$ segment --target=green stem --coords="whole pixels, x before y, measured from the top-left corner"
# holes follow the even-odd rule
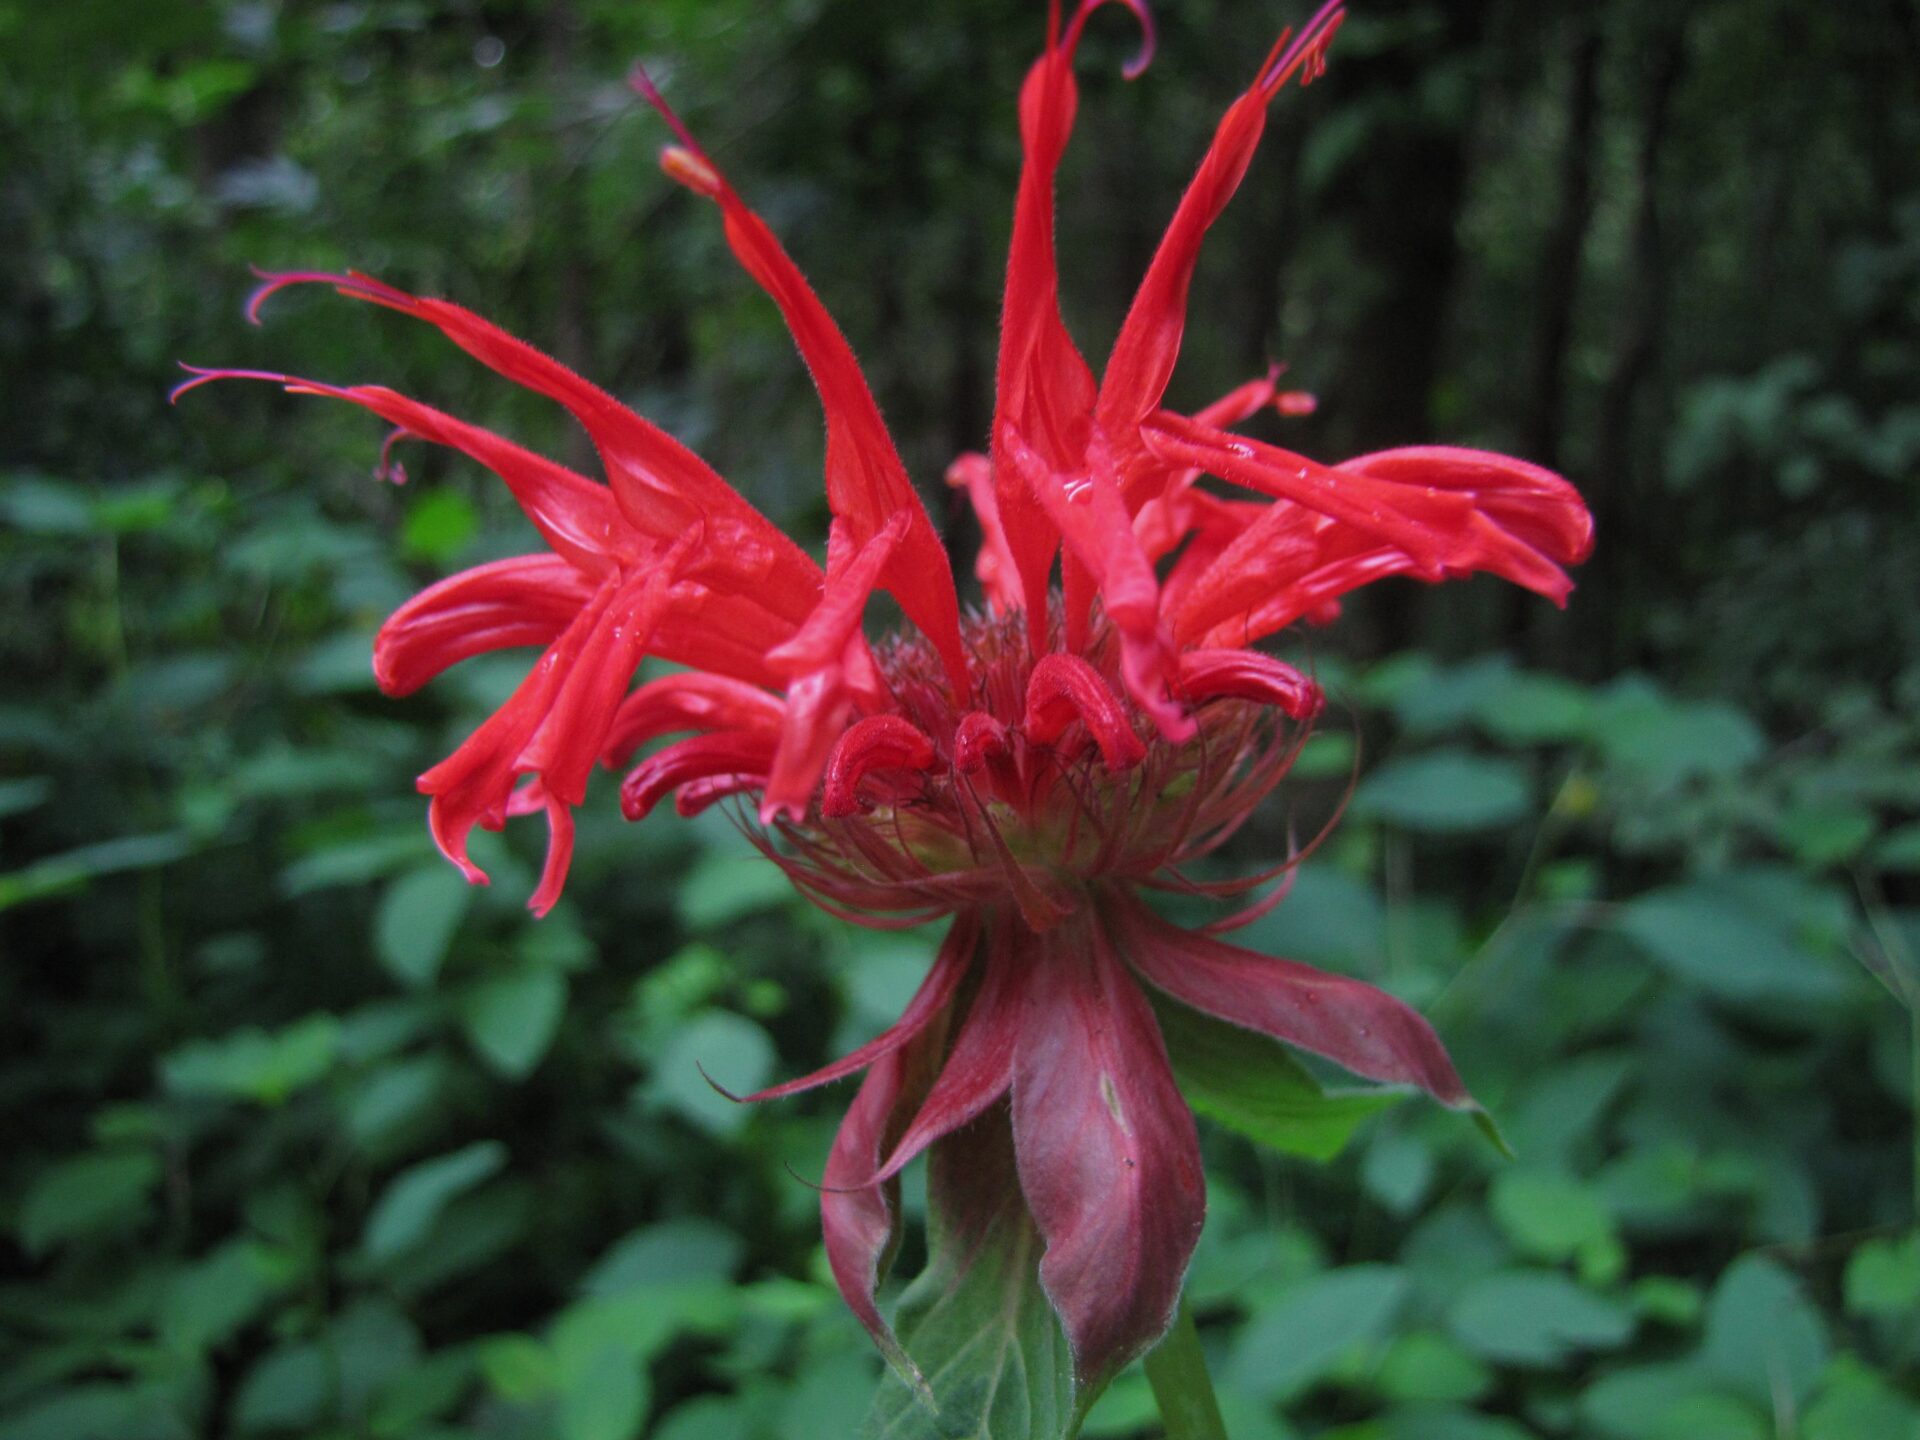
[[[1167,1440],[1227,1440],[1227,1435],[1190,1311],[1183,1300],[1171,1330],[1144,1358],[1144,1367],[1163,1419]]]

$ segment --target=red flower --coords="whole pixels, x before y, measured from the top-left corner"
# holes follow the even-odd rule
[[[1592,536],[1586,507],[1558,476],[1506,456],[1436,446],[1387,451],[1329,466],[1229,430],[1264,408],[1299,414],[1313,402],[1258,378],[1192,417],[1163,409],[1200,241],[1244,177],[1273,98],[1290,79],[1312,80],[1343,12],[1334,2],[1273,52],[1226,115],[1152,262],[1098,382],[1068,336],[1058,308],[1052,189],[1077,106],[1072,59],[1093,0],[1064,23],[1054,0],[1046,45],[1019,97],[1025,160],[1015,215],[990,451],[954,463],[982,525],[984,610],[963,614],[943,551],[845,339],[781,246],[637,70],[633,82],[676,130],[665,172],[719,207],[734,255],[780,308],[817,386],[827,420],[826,488],[833,515],[825,573],[696,456],[586,381],[465,309],[356,275],[274,274],[253,299],[312,280],[428,321],[488,367],[565,405],[596,443],[604,484],[384,388],[260,376],[372,409],[404,435],[461,449],[505,480],[550,548],[450,577],[400,608],[379,634],[374,665],[383,689],[403,694],[467,656],[511,645],[545,648],[520,690],[447,759],[420,777],[439,847],[476,882],[467,835],[539,809],[552,831],[536,912],[560,894],[589,771],[680,732],[626,774],[622,809],[638,820],[670,793],[682,815],[734,796],[758,796],[756,842],[820,905],[872,925],[907,926],[951,915],[949,935],[912,1005],[889,1031],[826,1069],[750,1097],[767,1100],[866,1071],[828,1163],[822,1209],[829,1259],[846,1300],[905,1375],[916,1374],[875,1307],[874,1288],[897,1221],[891,1179],[915,1155],[987,1114],[1010,1136],[1019,1189],[1046,1248],[1039,1269],[1084,1381],[1102,1377],[1153,1341],[1168,1324],[1205,1210],[1194,1122],[1175,1085],[1147,990],[1458,1108],[1472,1102],[1429,1025],[1382,991],[1175,928],[1139,898],[1142,888],[1200,889],[1180,868],[1220,844],[1282,776],[1322,701],[1311,678],[1249,647],[1300,618],[1330,619],[1343,593],[1390,573],[1436,581],[1488,570],[1561,603]],[[870,645],[861,618],[875,589],[895,597],[912,630]],[[630,689],[647,654],[693,667]],[[1195,486],[1203,474],[1251,493],[1230,501]]]

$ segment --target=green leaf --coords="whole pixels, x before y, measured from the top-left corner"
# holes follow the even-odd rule
[[[932,1392],[933,1406],[895,1372],[885,1374],[862,1433],[864,1440],[1068,1440],[1097,1394],[1076,1395],[1068,1343],[1038,1280],[1038,1263],[1044,1247],[1015,1184],[1010,1127],[994,1116],[942,1142],[933,1152],[929,1182],[929,1262],[901,1299],[895,1330]]]
[[[38,1176],[22,1200],[14,1228],[23,1250],[36,1258],[65,1242],[111,1228],[123,1228],[144,1215],[150,1197],[163,1173],[159,1159],[149,1151],[120,1149],[81,1155],[55,1165]]]
[[[1659,787],[1669,787],[1692,777],[1724,775],[1739,771],[1765,752],[1765,737],[1748,715],[1724,703],[1693,704],[1672,701],[1642,679],[1616,682],[1604,699],[1592,730],[1608,761]]]
[[[375,916],[373,939],[376,953],[390,974],[412,988],[426,988],[434,982],[470,902],[472,888],[459,871],[445,864],[430,864],[400,877],[387,887]]]
[[[1800,1434],[1807,1440],[1920,1440],[1920,1406],[1888,1381],[1851,1356],[1841,1356],[1825,1375],[1820,1393],[1806,1409]]]
[[[707,933],[750,914],[792,903],[796,895],[789,880],[780,868],[756,853],[738,854],[718,852],[704,854],[675,889],[681,922],[693,933]]]
[[[478,529],[479,517],[471,501],[457,490],[441,487],[425,492],[409,506],[401,530],[402,548],[407,557],[437,565],[445,565],[456,559],[471,542]]]
[[[551,1393],[556,1386],[558,1367],[552,1352],[545,1344],[529,1335],[511,1333],[491,1337],[480,1344],[479,1358],[482,1371],[495,1393],[509,1402],[528,1403]]]
[[[1729,1386],[1769,1412],[1783,1393],[1804,1402],[1826,1362],[1829,1350],[1824,1322],[1805,1297],[1794,1277],[1774,1262],[1761,1256],[1746,1256],[1725,1271],[1708,1302],[1700,1362]]]
[[[1698,882],[1652,891],[1620,908],[1618,927],[1677,977],[1723,999],[1806,1004],[1832,1000],[1846,991],[1845,976],[1798,945],[1782,925],[1709,882]]]
[[[465,994],[460,1008],[468,1038],[492,1068],[509,1079],[525,1078],[539,1063],[551,1045],[565,1009],[569,986],[565,975],[551,970],[531,970],[480,982]]]
[[[1920,872],[1920,822],[1914,822],[1899,827],[1886,834],[1875,848],[1872,857],[1872,863],[1880,869],[1899,871],[1905,873]]]
[[[1409,1092],[1385,1089],[1325,1091],[1284,1046],[1268,1037],[1208,1016],[1156,993],[1151,996],[1180,1088],[1193,1109],[1246,1137],[1281,1152],[1326,1162],[1339,1153],[1362,1120],[1401,1100]]]
[[[1490,1199],[1492,1214],[1520,1252],[1530,1258],[1556,1262],[1570,1259],[1581,1250],[1617,1243],[1613,1220],[1597,1191],[1569,1175],[1512,1170],[1498,1175],[1493,1183]]]
[[[1516,1270],[1497,1273],[1469,1283],[1449,1308],[1447,1322],[1452,1335],[1474,1353],[1498,1362],[1542,1366],[1560,1365],[1578,1351],[1609,1349],[1624,1343],[1634,1331],[1634,1314],[1618,1301],[1585,1290],[1568,1277],[1554,1272]]]
[[[195,1041],[164,1058],[160,1067],[167,1087],[179,1094],[248,1100],[276,1107],[301,1090],[322,1080],[331,1070],[339,1053],[339,1022],[330,1014],[320,1013],[309,1016],[275,1033],[247,1028],[215,1040]]]
[[[1719,1390],[1713,1376],[1691,1363],[1640,1366],[1614,1372],[1591,1385],[1580,1398],[1580,1415],[1594,1433],[1605,1440],[1768,1440],[1774,1433],[1760,1412]]]
[[[1803,864],[1815,870],[1847,861],[1859,853],[1874,836],[1878,828],[1874,813],[1865,807],[1841,801],[1805,803],[1793,806],[1781,814],[1776,824],[1776,832],[1788,850]]]
[[[1469,1403],[1489,1391],[1495,1380],[1489,1369],[1450,1338],[1434,1331],[1414,1331],[1396,1339],[1383,1357],[1376,1378],[1381,1393],[1390,1399],[1406,1402],[1448,1402]]]
[[[331,1365],[321,1346],[311,1341],[282,1346],[268,1354],[247,1374],[234,1399],[233,1414],[237,1426],[244,1431],[306,1429],[314,1425],[327,1410],[332,1387]]]
[[[726,1135],[737,1131],[749,1118],[750,1108],[733,1102],[713,1089],[714,1082],[739,1095],[761,1087],[771,1072],[775,1056],[773,1045],[762,1026],[728,1011],[708,1010],[675,1030],[656,1064],[646,1090],[651,1099],[711,1134]]]
[[[22,869],[0,874],[0,910],[85,888],[93,879],[110,875],[165,866],[193,852],[192,838],[177,832],[118,837],[82,846],[40,859]]]
[[[575,1380],[561,1391],[558,1413],[559,1440],[632,1440],[639,1433],[649,1402],[647,1376],[633,1356],[611,1345],[597,1352]]]
[[[156,1323],[162,1340],[179,1351],[197,1352],[219,1345],[245,1325],[265,1303],[275,1288],[271,1256],[255,1241],[235,1239],[170,1278],[163,1293]]]
[[[1329,1373],[1348,1351],[1383,1338],[1410,1291],[1409,1276],[1400,1268],[1380,1265],[1355,1265],[1317,1275],[1294,1285],[1256,1312],[1238,1338],[1222,1377],[1234,1388],[1274,1403],[1292,1398]]]
[[[504,1143],[489,1139],[414,1165],[400,1172],[386,1187],[371,1211],[363,1237],[363,1250],[374,1261],[388,1260],[424,1240],[443,1210],[455,1198],[485,1181],[505,1166],[508,1156]]]
[[[1531,792],[1525,770],[1514,761],[1482,756],[1458,749],[1443,749],[1385,763],[1366,777],[1356,791],[1350,810],[1353,815],[1427,833],[1454,833],[1509,826],[1525,817],[1531,805]]]
[[[739,1263],[743,1247],[739,1235],[714,1221],[691,1217],[667,1221],[636,1230],[615,1244],[596,1262],[579,1285],[583,1293],[597,1295],[613,1294],[645,1286],[693,1280],[729,1280]]]
[[[1920,1313],[1920,1230],[1899,1239],[1885,1238],[1871,1240],[1861,1245],[1849,1260],[1844,1281],[1845,1302],[1848,1313],[1894,1319]]]

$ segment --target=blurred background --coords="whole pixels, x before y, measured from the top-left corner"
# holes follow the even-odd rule
[[[713,214],[654,168],[664,129],[620,83],[637,55],[786,240],[851,337],[929,501],[964,556],[974,541],[938,480],[951,455],[984,442],[1017,143],[1013,98],[1044,24],[1040,0],[402,0],[5,4],[0,17],[0,1126],[0,1440],[280,1437],[838,1440],[857,1431],[878,1365],[824,1278],[812,1190],[845,1090],[745,1111],[709,1091],[694,1062],[737,1088],[806,1070],[895,1016],[932,939],[859,932],[802,907],[720,816],[623,825],[609,784],[589,800],[568,899],[541,924],[526,917],[538,836],[482,837],[493,888],[471,891],[432,852],[411,782],[520,677],[523,659],[474,661],[404,703],[373,692],[369,638],[386,612],[434,576],[530,544],[505,489],[451,454],[404,446],[406,488],[370,479],[384,430],[357,410],[236,384],[165,404],[178,360],[388,384],[587,467],[583,436],[420,326],[315,289],[242,322],[249,266],[356,269],[474,305],[668,425],[810,546],[825,536],[817,406],[773,308],[731,264]],[[1264,149],[1205,253],[1173,402],[1192,407],[1282,359],[1322,407],[1262,433],[1324,457],[1429,440],[1503,448],[1564,470],[1593,503],[1601,544],[1565,614],[1487,579],[1438,589],[1389,581],[1304,645],[1340,705],[1223,870],[1272,859],[1355,790],[1342,826],[1246,944],[1370,977],[1428,1010],[1516,1148],[1506,1163],[1455,1117],[1409,1102],[1368,1121],[1331,1163],[1281,1160],[1209,1128],[1210,1222],[1191,1284],[1238,1440],[1907,1440],[1920,1433],[1920,1279],[1911,1015],[1920,980],[1920,11],[1910,2],[1357,0],[1324,82],[1280,98]],[[1118,78],[1137,37],[1118,6],[1092,24],[1060,215],[1068,317],[1097,358],[1217,117],[1300,6],[1163,0],[1158,61],[1137,84]],[[1119,1381],[1087,1428],[1099,1440],[1158,1433],[1138,1372]]]

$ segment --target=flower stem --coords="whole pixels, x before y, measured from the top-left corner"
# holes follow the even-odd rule
[[[1183,1300],[1171,1330],[1144,1358],[1144,1367],[1164,1423],[1167,1440],[1227,1440],[1227,1435],[1190,1311]]]

